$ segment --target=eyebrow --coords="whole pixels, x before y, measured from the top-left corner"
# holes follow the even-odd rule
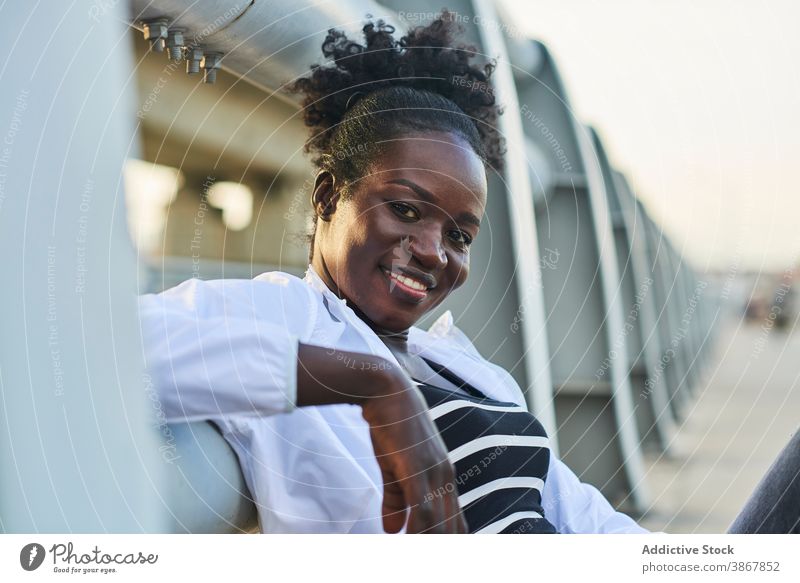
[[[423,200],[431,204],[435,204],[433,195],[427,190],[412,181],[401,178],[390,180],[386,183],[393,184],[403,185],[412,190]],[[457,221],[473,224],[480,229],[481,221],[473,214],[467,211],[465,211],[456,217]]]

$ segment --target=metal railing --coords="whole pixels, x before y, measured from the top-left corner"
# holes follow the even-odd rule
[[[0,444],[0,529],[9,532],[161,532],[251,532],[258,528],[257,513],[234,452],[212,423],[166,424],[159,416],[157,392],[147,381],[134,311],[134,293],[168,287],[191,274],[178,258],[156,267],[137,264],[125,225],[121,173],[124,158],[137,156],[130,73],[133,65],[122,22],[166,21],[165,45],[176,41],[168,29],[183,28],[185,45],[224,56],[221,66],[270,92],[318,60],[323,35],[333,25],[355,33],[367,13],[384,17],[399,28],[423,23],[399,19],[399,11],[430,13],[424,1],[248,3],[222,14],[213,0],[132,1],[130,6],[106,2],[85,13],[62,6],[36,11],[36,27],[54,32],[59,52],[36,66],[39,41],[30,35],[0,37],[3,53],[17,60],[4,70],[0,109],[19,127],[3,156],[14,161],[3,188],[20,195],[0,198],[0,241],[5,249],[21,249],[3,258],[12,282],[0,291],[3,328],[0,362],[3,434],[10,437]],[[470,282],[438,311],[450,309],[481,352],[512,373],[572,469],[623,508],[635,512],[647,505],[641,457],[644,446],[665,450],[707,359],[714,318],[710,293],[647,213],[622,175],[613,169],[597,133],[576,121],[555,63],[543,44],[503,35],[508,26],[489,0],[460,0],[449,7],[463,16],[467,37],[486,55],[500,58],[495,76],[498,97],[507,105],[501,128],[509,144],[505,176],[491,176],[486,215],[493,229],[474,246]],[[24,30],[29,8],[21,4],[3,12],[10,24]],[[225,265],[225,274],[247,277],[270,266]],[[511,256],[498,257],[491,249],[512,249]],[[137,269],[146,276],[136,288]]]

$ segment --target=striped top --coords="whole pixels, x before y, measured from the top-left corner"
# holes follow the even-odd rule
[[[448,449],[450,461],[454,464],[459,502],[471,533],[556,533],[554,526],[545,518],[541,503],[541,496],[549,464],[548,438],[543,427],[531,413],[516,404],[492,400],[442,366],[422,357],[431,368],[448,381],[463,390],[465,394],[437,387],[414,379],[427,403],[432,417]]]

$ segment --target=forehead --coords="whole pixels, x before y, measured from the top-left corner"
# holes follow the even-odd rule
[[[380,153],[370,166],[369,181],[374,185],[402,185],[411,181],[433,196],[432,202],[446,209],[451,205],[462,207],[466,205],[481,219],[486,204],[487,184],[484,164],[466,140],[454,134],[439,132],[409,134],[381,143]]]

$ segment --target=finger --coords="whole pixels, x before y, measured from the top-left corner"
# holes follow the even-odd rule
[[[447,502],[447,533],[460,534],[469,532],[465,518],[459,504],[457,495],[454,494],[449,496]]]
[[[435,517],[433,501],[428,497],[409,492],[408,497],[410,502],[409,511],[409,518],[407,528],[407,533],[424,533],[429,532],[431,528],[435,526]]]
[[[457,518],[457,534],[466,534],[470,533],[470,529],[463,512],[459,511]]]
[[[447,480],[444,489],[445,495],[443,496],[446,526],[445,524],[445,532],[453,534],[468,532],[467,525],[462,513],[458,499],[459,494],[455,478],[455,467],[448,463],[444,465],[442,473],[445,475]]]
[[[444,532],[451,534],[463,533],[468,531],[458,500],[458,494],[454,484],[450,483],[453,487],[448,489],[446,494],[443,497],[443,508],[445,513],[444,518]]]
[[[425,486],[430,483],[426,479],[420,489],[417,484],[410,485],[410,490],[407,494],[407,499],[411,501],[408,529],[409,532],[415,532],[432,534],[437,533],[445,533],[447,528],[445,497],[439,491]]]
[[[384,485],[382,509],[383,523],[384,531],[388,533],[398,533],[406,522],[407,506],[402,488],[389,476],[384,477]]]
[[[449,461],[445,461],[437,466],[436,474],[438,481],[433,483],[441,484],[436,491],[440,494],[440,500],[442,526],[440,532],[451,534],[465,531],[466,524],[461,514],[460,506],[458,502],[458,491],[455,479],[455,468]]]
[[[413,505],[409,508],[409,518],[407,528],[407,532],[411,534],[422,533],[431,533],[435,531],[436,524],[432,511],[432,503],[426,503],[424,502]]]
[[[458,502],[458,492],[455,480],[455,468],[448,460],[439,464],[433,472],[436,478],[430,482],[439,486],[433,491],[438,494],[435,501],[439,502],[434,506],[433,511],[437,516],[436,520],[442,521],[431,532],[453,533],[466,532],[466,523],[461,514],[460,506]]]

